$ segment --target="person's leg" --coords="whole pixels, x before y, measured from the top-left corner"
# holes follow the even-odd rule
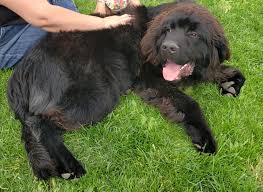
[[[67,9],[73,10],[74,11],[78,11],[76,6],[73,0],[49,0],[50,3],[54,5],[59,5],[57,6],[63,7]]]
[[[30,50],[47,32],[44,31],[29,24],[20,24],[16,25],[12,25],[3,27],[0,27],[0,69],[9,68],[13,67],[13,66],[21,60],[28,50]],[[74,11],[78,11],[73,1],[71,0],[49,0],[50,4],[57,5]]]
[[[2,35],[0,38],[0,69],[5,68],[9,68],[13,66],[19,61],[22,59],[22,58],[30,48],[38,42],[40,38],[41,38],[47,33],[42,30],[38,28],[32,26],[28,24],[23,24],[19,25],[14,25],[3,27],[1,29]]]
[[[95,7],[94,13],[98,13],[102,15],[109,15],[113,13],[111,9],[106,5],[106,1],[108,0],[97,0],[96,9]],[[139,6],[141,5],[140,0],[130,0],[128,1],[130,6]],[[112,1],[112,3],[116,3],[116,1]]]

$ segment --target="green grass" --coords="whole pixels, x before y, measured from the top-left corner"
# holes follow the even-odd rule
[[[83,178],[75,181],[66,181],[59,179],[52,179],[47,183],[36,180],[30,169],[23,145],[20,140],[20,125],[9,110],[6,98],[6,87],[11,71],[0,71],[0,191],[115,191],[235,191],[239,192],[248,191],[263,191],[263,71],[263,58],[262,54],[263,42],[263,21],[262,12],[263,8],[261,0],[201,0],[200,3],[208,7],[219,19],[224,27],[232,49],[232,60],[228,63],[241,69],[248,78],[239,98],[221,97],[216,86],[211,84],[203,85],[189,89],[188,93],[199,102],[202,108],[218,142],[219,150],[215,156],[199,155],[193,148],[188,138],[180,126],[167,122],[156,109],[145,105],[139,98],[132,94],[122,97],[120,104],[114,112],[109,115],[104,121],[92,127],[88,127],[79,131],[65,135],[65,143],[75,155],[85,166],[87,173]],[[94,2],[77,0],[80,11],[88,13],[94,8]],[[146,5],[155,5],[159,2],[167,1],[145,0]]]

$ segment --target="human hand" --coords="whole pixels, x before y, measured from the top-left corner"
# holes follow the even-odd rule
[[[106,0],[97,0],[96,9],[95,7],[94,13],[99,13],[101,15],[111,15],[112,13],[110,9],[106,6],[105,1]]]
[[[130,5],[135,6],[140,6],[141,5],[140,0],[130,0],[129,3]]]
[[[133,19],[134,21],[134,16],[126,14],[119,16],[111,16],[103,18],[104,24],[104,28],[109,28],[116,27],[120,25],[125,25],[132,24]]]

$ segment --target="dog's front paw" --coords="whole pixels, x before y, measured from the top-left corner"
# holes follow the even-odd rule
[[[210,128],[206,126],[200,126],[202,127],[195,125],[196,126],[191,125],[187,125],[187,132],[188,134],[191,138],[193,144],[197,150],[204,153],[208,153],[213,154],[217,152],[217,145],[215,140],[212,134],[211,133]]]
[[[204,153],[215,154],[217,151],[217,146],[215,140],[213,138],[208,140],[206,139],[202,141],[197,143],[193,143],[196,149],[201,152]]]
[[[226,81],[221,83],[220,86],[220,90],[222,95],[233,96],[235,97],[239,95],[241,87],[243,86],[245,81],[245,77],[240,73],[236,73],[235,76],[230,78]]]

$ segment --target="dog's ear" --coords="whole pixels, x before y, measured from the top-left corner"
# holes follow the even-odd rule
[[[220,34],[219,36],[218,34],[214,40],[214,45],[216,48],[218,52],[218,55],[220,63],[221,63],[225,60],[229,60],[230,58],[230,51],[228,42],[224,35],[225,34]]]
[[[218,59],[221,64],[224,60],[229,60],[230,58],[230,53],[229,44],[225,35],[224,30],[221,24],[220,23],[207,9],[199,7],[197,14],[199,14],[203,21],[203,22],[207,24],[207,28],[209,29],[209,33],[212,35],[209,38],[208,42],[210,42],[211,40],[213,48],[216,48],[217,56],[218,56],[217,61]],[[216,54],[215,51],[214,54]]]
[[[158,53],[159,46],[157,45],[161,42],[158,42],[162,39],[163,29],[163,20],[168,16],[166,15],[170,12],[165,12],[161,14],[160,14],[153,19],[153,20],[148,23],[148,28],[140,43],[142,56],[143,56],[145,61],[154,65],[158,65],[161,61],[160,56]]]
[[[147,30],[144,36],[141,41],[141,51],[143,58],[144,56],[145,61],[155,65],[158,65],[160,62],[160,58],[158,52],[158,40],[160,41],[161,37],[162,39],[163,28],[163,24],[165,19],[173,10],[175,6],[175,4],[171,4],[171,6],[167,7],[166,7],[159,12],[158,11],[158,15],[151,20],[148,24]]]
[[[150,27],[147,31],[146,33],[142,39],[140,44],[141,48],[141,53],[144,58],[145,61],[155,65],[155,64],[157,65],[159,61],[158,56],[157,50],[156,48],[157,38],[159,35],[157,31],[159,30],[155,28],[153,29]]]

